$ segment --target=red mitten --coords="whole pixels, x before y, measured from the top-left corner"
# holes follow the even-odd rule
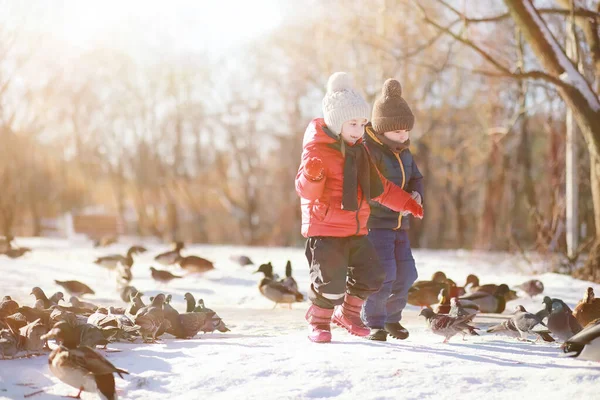
[[[322,160],[316,157],[312,157],[306,161],[304,168],[304,174],[308,179],[313,181],[317,181],[321,180],[324,176],[324,169]]]
[[[405,211],[407,211],[417,218],[422,219],[423,217],[423,207],[416,201],[412,198],[410,198],[405,205]]]

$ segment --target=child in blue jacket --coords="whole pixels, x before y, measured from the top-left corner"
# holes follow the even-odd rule
[[[369,296],[363,307],[362,316],[365,323],[372,330],[368,338],[374,340],[385,341],[388,335],[398,339],[406,339],[410,334],[400,323],[403,310],[407,303],[408,291],[418,276],[408,237],[409,219],[407,214],[394,211],[376,202],[371,202],[371,212],[368,222],[368,238],[374,246],[386,274],[383,285],[379,291]],[[410,140],[409,136],[414,124],[414,116],[410,108],[402,96],[402,89],[398,80],[388,79],[384,84],[381,97],[376,100],[372,113],[371,123],[366,126],[365,142],[374,163],[385,178],[410,193],[418,203],[422,205],[423,193],[422,176],[409,149]]]

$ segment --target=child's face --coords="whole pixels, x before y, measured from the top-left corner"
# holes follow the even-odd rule
[[[410,131],[406,130],[397,130],[395,131],[390,131],[386,132],[383,134],[387,139],[395,142],[402,143],[409,139],[409,135]]]
[[[342,126],[341,136],[346,143],[353,144],[362,137],[364,133],[364,129],[367,123],[367,120],[363,118],[359,119],[354,119],[344,122]]]

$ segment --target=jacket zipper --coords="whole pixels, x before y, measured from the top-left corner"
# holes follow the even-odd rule
[[[362,204],[364,197],[365,196],[361,196],[357,211],[356,211],[355,215],[356,221],[357,226],[355,236],[358,235],[359,231],[360,231],[359,214]]]
[[[403,149],[398,153],[393,152],[396,158],[399,163],[402,173],[402,184],[399,188],[404,189],[406,178],[405,171],[402,162],[400,158],[400,153],[406,149]],[[394,229],[396,230],[400,229],[402,224],[402,220],[403,216],[402,217],[402,212],[399,212],[398,220],[398,224],[396,228]]]

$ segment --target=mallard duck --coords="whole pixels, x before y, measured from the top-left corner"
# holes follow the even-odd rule
[[[193,273],[202,273],[214,269],[214,266],[212,262],[201,257],[195,256],[191,256],[181,257],[177,260],[177,264],[183,269]]]
[[[566,356],[592,361],[600,361],[600,318],[587,325],[582,331],[581,331],[567,340],[561,347]]]
[[[8,329],[0,329],[0,356],[4,359],[7,357],[13,358],[18,352],[19,339],[12,330]]]
[[[430,307],[424,307],[418,316],[424,316],[431,331],[435,334],[446,337],[442,343],[447,343],[451,337],[460,333],[464,335],[468,334],[475,335],[479,335],[475,332],[475,328],[466,322],[473,318],[471,315],[462,317],[452,317],[448,315],[438,315]]]
[[[39,352],[44,348],[46,341],[40,338],[48,332],[47,326],[42,323],[41,319],[37,320],[24,326],[20,328],[20,335],[24,340],[23,349],[29,352]]]
[[[520,290],[521,290],[527,294],[531,298],[544,292],[544,286],[541,281],[536,279],[532,279],[525,282],[515,287]]]
[[[175,275],[168,271],[164,270],[158,270],[154,267],[150,267],[151,273],[152,278],[156,281],[163,283],[168,283],[174,279],[180,279],[184,277]]]
[[[274,302],[274,309],[279,303],[288,304],[291,309],[291,303],[300,302],[304,299],[302,295],[288,288],[280,282],[275,281],[271,278],[265,275],[264,278],[260,281],[258,286],[261,294],[268,299]],[[254,273],[263,272],[261,268]]]
[[[467,293],[472,293],[483,292],[491,294],[495,294],[497,290],[501,285],[491,284],[480,285],[478,277],[473,274],[469,274],[465,286]],[[503,291],[506,302],[514,300],[518,298],[516,291],[510,289],[507,291]],[[506,284],[502,284],[502,285],[507,286]]]
[[[137,254],[140,246],[133,246],[128,249],[126,257],[118,254],[100,257],[93,262],[104,267],[112,270],[116,269],[119,264],[131,268],[134,262],[133,255]]]
[[[177,241],[173,250],[161,253],[154,257],[154,260],[161,264],[165,266],[173,265],[173,264],[177,263],[181,256],[180,252],[184,247],[184,243],[180,241]]]
[[[247,256],[243,255],[232,255],[231,257],[230,255],[230,260],[235,262],[239,264],[239,265],[243,267],[249,265],[254,265],[254,264],[251,259]]]
[[[158,330],[163,326],[164,328],[165,318],[163,308],[165,298],[164,294],[160,293],[151,301],[153,302],[149,305],[141,308],[137,311],[134,322],[136,325],[140,326],[140,332],[145,342],[149,337],[152,342],[156,341]]]
[[[122,379],[124,374],[129,374],[125,370],[117,368],[96,351],[87,346],[78,344],[77,333],[67,325],[53,327],[51,336],[62,344],[54,349],[49,357],[49,367],[53,375],[65,383],[79,390],[76,398],[80,398],[81,391],[96,393],[109,400],[117,399],[113,373],[117,373]]]
[[[0,302],[0,318],[6,317],[16,313],[20,305],[9,296],[4,296],[2,300]]]
[[[592,287],[588,287],[585,294],[583,298],[576,306],[573,311],[573,314],[579,323],[583,326],[585,326],[592,321],[600,317],[600,299],[595,298],[594,292]]]
[[[83,283],[75,280],[63,281],[55,280],[56,284],[64,288],[70,295],[75,296],[82,296],[86,294],[92,294],[90,295],[96,294],[90,287]]]
[[[423,307],[427,307],[438,302],[438,296],[441,290],[448,287],[448,277],[441,271],[436,271],[432,276],[432,280],[426,281],[426,280],[414,282],[414,283],[409,290],[408,297],[408,303],[412,305]]]
[[[293,278],[292,273],[292,267],[291,262],[289,259],[286,264],[285,274],[285,278],[281,281],[283,285],[296,292],[299,294],[298,285],[295,279]],[[304,297],[302,294],[302,298]]]
[[[434,312],[438,314],[449,314],[451,308],[450,299],[447,288],[443,288],[440,292],[438,296],[439,303],[434,307]]]
[[[37,301],[41,301],[44,309],[49,309],[51,306],[56,304],[57,303],[52,303],[47,297],[43,290],[42,289],[38,287],[34,287],[31,291],[30,295],[34,295],[36,300]]]
[[[506,302],[505,295],[510,290],[506,284],[500,284],[493,295],[483,291],[469,294],[459,298],[461,304],[466,305],[470,303],[476,304],[481,312],[486,313],[502,313],[506,307]]]

